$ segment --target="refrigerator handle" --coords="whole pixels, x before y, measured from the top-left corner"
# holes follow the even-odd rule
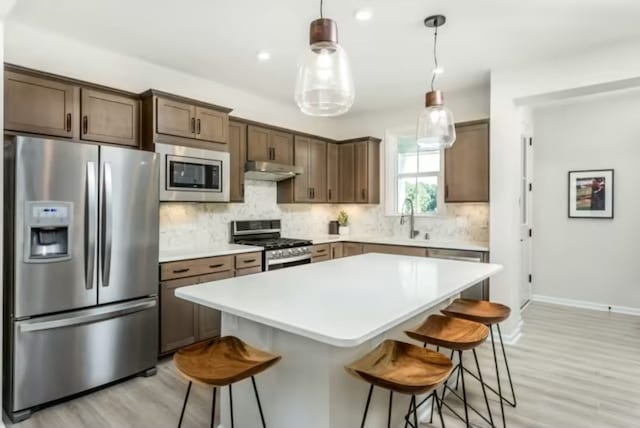
[[[103,241],[102,266],[102,286],[105,287],[109,286],[111,263],[112,237],[112,224],[113,214],[112,189],[113,185],[111,164],[105,161],[103,173],[103,217],[102,233]]]
[[[44,320],[40,319],[27,320],[18,323],[20,332],[32,332],[69,327],[99,322],[147,310],[155,307],[157,303],[155,298],[134,302],[129,302],[113,306],[101,307],[86,311],[80,315],[76,314],[66,314],[47,317]]]
[[[97,225],[97,211],[98,209],[96,177],[96,166],[94,162],[87,162],[86,180],[87,192],[87,219],[85,223],[85,271],[86,275],[85,282],[85,286],[87,290],[92,289],[94,281]]]

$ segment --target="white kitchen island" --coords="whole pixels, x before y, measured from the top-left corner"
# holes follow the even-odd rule
[[[412,342],[403,333],[404,329],[415,326],[430,312],[436,311],[463,290],[501,271],[500,265],[393,255],[368,254],[176,289],[176,297],[222,311],[222,334],[236,336],[254,346],[283,356],[278,364],[256,378],[268,427],[276,428],[350,428],[360,426],[369,385],[348,375],[343,367],[360,357],[388,338]],[[233,386],[235,426],[239,428],[261,426],[250,380]],[[389,394],[376,388],[367,420],[367,427],[385,426]],[[409,397],[394,394],[394,426],[404,426],[401,420],[409,405]],[[229,428],[228,391],[225,387],[221,404],[222,422],[225,428]]]

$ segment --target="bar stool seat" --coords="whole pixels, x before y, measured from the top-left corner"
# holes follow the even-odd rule
[[[444,347],[452,350],[461,351],[473,349],[484,342],[489,335],[489,329],[485,325],[475,322],[457,318],[447,317],[439,315],[430,315],[424,323],[415,329],[404,332],[410,337],[421,342]]]
[[[234,336],[226,336],[215,341],[196,344],[178,351],[174,356],[174,363],[178,371],[187,379],[203,384],[222,387],[256,375],[274,365],[281,357],[254,348]]]
[[[497,324],[509,318],[511,310],[508,306],[494,302],[459,298],[454,300],[449,306],[442,310],[443,314],[453,317],[460,318],[481,323],[487,325]]]
[[[229,386],[231,427],[234,428],[232,384],[251,377],[251,379],[263,427],[266,427],[254,376],[266,370],[280,360],[281,357],[252,347],[234,336],[226,336],[213,341],[196,344],[180,350],[173,356],[174,364],[178,372],[187,379],[189,383],[178,426],[181,426],[193,381],[195,382],[213,387],[213,399],[211,415],[211,427],[214,427],[217,388],[225,386]]]
[[[453,368],[453,363],[449,358],[438,352],[410,344],[392,340],[386,340],[369,353],[345,368],[349,373],[371,385],[361,426],[364,427],[373,389],[376,386],[390,391],[388,420],[391,424],[391,414],[393,392],[411,395],[411,400],[408,413],[405,417],[406,423],[418,428],[417,415],[416,395],[431,392],[436,401],[435,389],[447,380]],[[410,423],[408,418],[413,412],[414,422]]]

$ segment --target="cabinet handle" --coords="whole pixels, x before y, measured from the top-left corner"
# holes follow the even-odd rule
[[[256,261],[255,257],[254,259],[251,259],[243,260],[243,263],[252,263]]]
[[[87,134],[88,132],[88,116],[85,115],[83,118],[83,134]]]
[[[245,185],[243,184],[241,184],[241,193],[242,197],[244,197],[245,191]]]
[[[191,118],[191,132],[194,133],[195,133],[195,118]]]
[[[364,201],[366,198],[365,189],[363,189],[365,188],[361,189],[361,196]]]
[[[321,253],[325,253],[326,251],[326,249],[320,249],[315,252],[319,254]]]
[[[332,200],[332,190],[330,189],[328,189],[328,200]]]
[[[334,259],[335,257],[335,248],[330,249],[332,250],[331,252],[332,254],[331,253],[331,258]]]
[[[189,269],[191,268],[186,268],[182,269],[178,269],[171,271],[176,274],[182,273],[185,273],[191,270]]]
[[[312,188],[312,198],[315,199],[315,188]]]
[[[272,149],[272,160],[275,160],[276,158],[276,149],[274,146]]]
[[[445,198],[448,198],[449,192],[449,186],[447,185],[445,185]]]
[[[216,269],[214,268],[219,268],[225,265],[223,264],[225,263],[221,263],[219,264],[209,265],[209,268]]]
[[[201,132],[201,119],[198,118],[197,121],[197,126],[196,124],[197,128],[196,133],[199,135]]]
[[[72,118],[71,113],[67,113],[66,118],[66,131],[69,132],[71,131],[71,124]]]

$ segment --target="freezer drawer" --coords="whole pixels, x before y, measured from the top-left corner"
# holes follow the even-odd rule
[[[13,386],[11,411],[15,412],[90,389],[139,372],[154,367],[157,361],[158,314],[156,298],[149,298],[64,314],[14,322],[15,345],[13,359]]]

